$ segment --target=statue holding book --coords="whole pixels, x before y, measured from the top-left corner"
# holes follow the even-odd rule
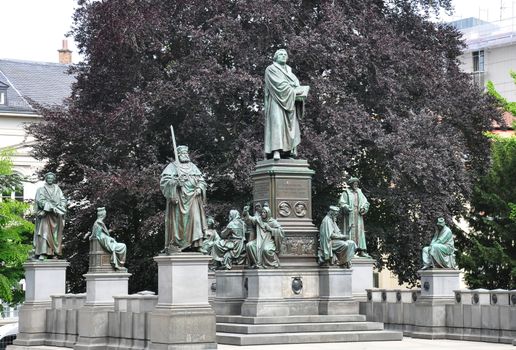
[[[278,160],[281,158],[291,158],[297,156],[297,147],[300,142],[300,131],[298,119],[303,117],[304,111],[304,104],[309,90],[309,86],[301,86],[296,76],[292,73],[292,69],[286,64],[288,57],[286,50],[280,49],[274,54],[273,63],[266,68],[265,73],[264,105],[265,121],[265,152],[268,159],[272,158]]]

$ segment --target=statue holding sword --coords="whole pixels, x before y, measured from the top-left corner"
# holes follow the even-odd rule
[[[204,205],[206,201],[206,193],[207,185],[202,174],[196,165],[191,162],[188,153],[188,147],[183,145],[176,147],[173,129],[171,126],[172,136],[175,154],[175,161],[169,164],[164,170],[161,175],[160,186],[162,192],[166,199],[165,232],[165,248],[163,252],[167,254],[184,251],[196,251],[201,247],[204,233],[207,227]]]

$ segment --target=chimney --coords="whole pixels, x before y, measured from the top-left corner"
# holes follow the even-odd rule
[[[59,56],[59,63],[62,64],[71,64],[72,62],[72,51],[68,49],[68,46],[67,39],[63,39],[65,40],[62,40],[62,49],[58,50]]]

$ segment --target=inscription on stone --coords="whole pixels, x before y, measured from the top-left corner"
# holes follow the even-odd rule
[[[254,185],[254,191],[253,196],[254,200],[269,200],[269,179],[264,179],[266,180],[256,181]]]
[[[307,180],[291,179],[276,179],[276,193],[277,197],[283,198],[302,199],[308,199],[310,194],[309,191],[309,184]]]

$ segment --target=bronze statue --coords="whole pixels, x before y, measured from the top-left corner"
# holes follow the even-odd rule
[[[34,209],[36,217],[35,226],[35,231],[33,240],[34,250],[34,257],[43,260],[48,257],[57,258],[62,255],[62,238],[65,222],[64,218],[66,213],[66,208],[67,202],[61,190],[55,182],[56,178],[54,173],[50,172],[45,175],[45,184],[41,187],[37,189],[34,205]]]
[[[344,213],[342,233],[348,234],[351,240],[355,241],[357,248],[357,255],[361,257],[369,257],[367,250],[363,216],[369,211],[369,203],[359,187],[358,188],[359,178],[352,177],[347,181],[351,188],[347,188],[340,194],[339,205]]]
[[[97,208],[97,219],[94,224],[92,228],[90,240],[93,239],[97,239],[97,240],[101,246],[106,252],[111,254],[110,262],[114,269],[123,271],[127,270],[124,267],[126,259],[126,245],[123,243],[118,243],[114,238],[110,236],[110,233],[104,221],[107,214],[105,207]]]
[[[231,210],[229,214],[229,222],[226,228],[221,232],[220,239],[214,245],[212,251],[212,257],[215,263],[215,269],[226,269],[228,270],[232,268],[233,264],[239,265],[244,263],[245,259],[245,238],[246,226],[239,213],[237,210]]]
[[[304,102],[308,93],[309,86],[301,86],[296,76],[292,73],[292,69],[286,64],[288,57],[286,50],[280,49],[274,54],[273,63],[266,68],[265,75],[264,105],[265,121],[265,151],[267,158],[271,158],[278,160],[282,157],[287,158],[297,156],[297,147],[300,142],[300,132],[298,118],[302,117],[304,113]]]
[[[446,225],[444,218],[438,218],[436,224],[437,227],[432,240],[429,246],[423,248],[422,253],[422,258],[424,266],[422,268],[423,270],[431,268],[439,268],[456,269],[454,241],[452,231]]]
[[[256,239],[249,242],[246,245],[247,256],[251,267],[256,268],[267,268],[272,267],[276,268],[280,266],[278,255],[281,247],[281,243],[284,237],[284,233],[280,224],[272,217],[270,208],[267,206],[263,206],[260,217],[251,217],[249,214],[249,207],[245,206],[243,212],[243,217],[246,224],[254,226],[256,234]]]
[[[318,262],[320,266],[337,265],[347,268],[351,268],[351,260],[355,253],[356,245],[354,241],[349,240],[347,236],[341,233],[336,221],[340,208],[335,206],[330,206],[327,214],[322,221],[319,231],[319,239]]]
[[[165,248],[164,253],[179,252],[185,250],[199,250],[202,244],[203,235],[207,227],[204,209],[203,206],[206,200],[206,190],[207,186],[202,174],[195,164],[190,161],[187,146],[177,146],[177,160],[169,164],[165,169],[161,175],[160,188],[167,201],[165,223]]]

